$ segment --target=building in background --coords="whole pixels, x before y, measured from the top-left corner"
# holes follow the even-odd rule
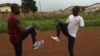
[[[96,11],[100,11],[100,3],[97,3],[93,4],[89,6],[79,6],[82,13],[83,12],[91,12]],[[71,11],[74,6],[72,6],[67,8],[63,11],[67,12],[71,12]]]
[[[86,8],[85,7],[85,12],[97,11],[100,11],[100,3],[96,3],[94,4],[93,4],[89,6]]]
[[[0,13],[10,13],[11,11],[10,6],[12,5],[9,3],[3,3],[5,4],[0,4]]]

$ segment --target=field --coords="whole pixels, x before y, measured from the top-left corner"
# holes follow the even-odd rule
[[[27,36],[29,37],[25,40],[24,39],[23,46],[23,56],[67,56],[69,55],[67,47],[68,45],[67,39],[62,33],[61,35],[61,39],[59,43],[56,42],[50,39],[50,38],[51,35],[55,35],[55,31],[42,31],[38,33],[37,38],[39,40],[43,39],[45,42],[43,46],[36,50],[32,49],[32,47],[31,36]],[[100,56],[100,27],[97,27],[93,28],[81,28],[78,32],[78,34],[76,40],[74,49],[75,53],[75,56]],[[14,51],[13,47],[9,41],[9,38],[7,33],[3,33],[1,34],[0,35],[0,56],[14,56]]]
[[[28,16],[22,17],[21,22],[22,20],[22,23],[25,27],[31,24],[33,23],[31,22],[35,22],[37,26],[37,28],[39,32],[37,36],[38,41],[39,40],[43,39],[45,42],[43,46],[36,50],[32,49],[32,45],[31,36],[27,36],[29,37],[23,42],[23,56],[67,56],[69,55],[67,46],[68,46],[67,38],[62,34],[61,35],[61,39],[59,43],[56,42],[50,39],[51,34],[52,35],[55,35],[55,24],[56,26],[57,22],[62,21],[60,22],[65,22],[65,21],[68,16],[67,14],[64,15],[60,14],[54,15],[54,12],[53,14],[47,15],[45,16],[44,14],[40,15],[37,16],[37,14],[34,16],[30,17]],[[75,55],[76,56],[100,56],[100,44],[99,46],[100,42],[100,15],[99,11],[98,13],[96,12],[92,12],[94,13],[85,14],[81,14],[83,17],[85,21],[85,26],[84,28],[80,28],[78,32],[78,34],[76,40],[74,49]],[[0,56],[14,56],[14,51],[13,47],[10,42],[9,39],[9,35],[7,33],[7,19],[5,19],[1,18],[0,21]]]

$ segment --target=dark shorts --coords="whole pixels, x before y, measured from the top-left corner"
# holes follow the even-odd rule
[[[68,24],[66,23],[59,22],[58,24],[60,28],[61,29],[63,34],[67,37],[68,37],[68,48],[70,55],[74,55],[74,53],[73,49],[75,41],[75,37],[71,36],[68,32],[68,27],[67,29]]]
[[[70,39],[74,39],[73,38],[75,39],[75,37],[71,36],[68,31],[68,23],[64,23],[60,22],[57,24],[59,25],[62,32],[62,33]]]
[[[68,23],[64,23],[60,22],[58,24],[60,27],[64,35],[69,35],[67,25],[68,27]]]

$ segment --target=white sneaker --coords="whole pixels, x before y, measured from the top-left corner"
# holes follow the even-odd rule
[[[50,36],[52,37],[50,38],[57,42],[59,42],[61,40],[57,37]]]
[[[43,45],[44,44],[44,40],[40,40],[42,41],[36,41],[34,45],[33,44],[33,49],[37,49]]]

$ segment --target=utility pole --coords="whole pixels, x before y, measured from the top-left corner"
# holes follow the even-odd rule
[[[39,0],[39,5],[40,11],[41,13],[41,2]]]

